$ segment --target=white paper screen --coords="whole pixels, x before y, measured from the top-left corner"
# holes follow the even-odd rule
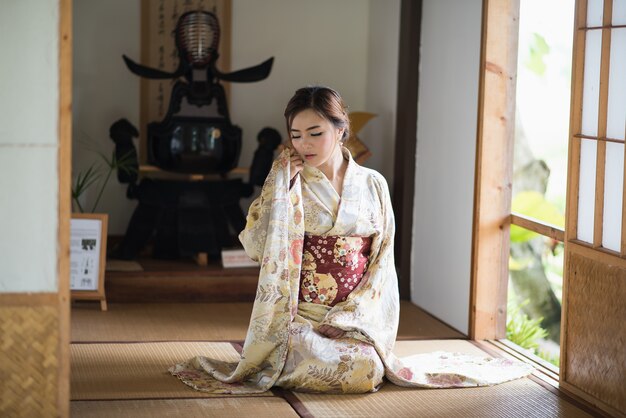
[[[612,25],[626,25],[626,0],[613,0],[612,19]]]
[[[603,11],[603,0],[588,0],[587,15],[587,27],[594,27],[602,25]]]
[[[603,226],[603,233],[602,246],[615,251],[620,251],[621,243],[622,215],[623,184],[624,172],[624,145],[615,143],[607,143],[606,148],[605,182],[604,197]]]
[[[610,55],[609,85],[607,119],[607,138],[624,139],[626,120],[626,28],[620,28],[612,30],[611,38]]]
[[[595,193],[596,169],[597,141],[582,139],[581,144],[580,169],[579,190],[577,238],[583,242],[593,243],[594,225]]]
[[[597,137],[599,95],[600,73],[601,50],[602,34],[601,30],[591,30],[587,32],[586,38],[584,72],[583,93],[582,126],[582,134]]]

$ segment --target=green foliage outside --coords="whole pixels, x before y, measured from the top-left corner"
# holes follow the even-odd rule
[[[560,228],[564,227],[565,200],[567,175],[567,142],[569,135],[569,108],[571,84],[571,58],[572,48],[571,23],[574,19],[574,2],[570,0],[556,0],[547,2],[539,0],[525,0],[520,5],[516,109],[514,197],[512,201],[512,212],[523,215]],[[511,242],[509,301],[506,332],[509,339],[555,365],[559,362],[558,338],[545,333],[555,334],[555,300],[561,303],[563,282],[563,244],[549,238],[513,225],[510,230]],[[545,294],[541,291],[547,285],[553,295]]]
[[[523,191],[516,194],[512,201],[512,212],[530,217],[551,225],[561,228],[564,228],[565,220],[563,213],[552,203],[546,200],[543,194],[536,191]],[[525,242],[540,235],[535,232],[529,231],[512,224],[510,234],[512,242]]]
[[[565,218],[561,210],[554,204],[546,200],[544,196],[540,193],[535,191],[524,191],[516,194],[512,201],[512,212],[530,217],[545,223],[553,225],[560,228],[564,228]],[[559,300],[561,302],[563,268],[563,243],[551,242],[550,245],[546,245],[547,252],[542,256],[544,269],[553,289]],[[511,225],[510,232],[510,237],[511,243],[523,243],[542,236],[536,232],[525,229],[515,225]],[[515,271],[527,268],[530,260],[522,260],[511,257],[509,261],[509,270]]]
[[[544,37],[537,33],[533,33],[533,37],[531,43],[530,42],[529,54],[524,64],[532,72],[540,76],[544,74],[546,70],[546,66],[544,58],[551,50]]]
[[[543,318],[530,319],[525,313],[521,312],[521,308],[530,302],[526,300],[520,304],[513,303],[510,297],[507,309],[507,322],[506,327],[507,339],[524,348],[536,352],[539,346],[538,340],[544,338],[548,335],[546,330],[540,327],[540,323]]]
[[[521,347],[529,350],[534,354],[555,365],[559,366],[559,356],[541,348],[540,342],[548,337],[548,332],[540,325],[544,317],[530,318],[521,309],[531,301],[525,300],[520,303],[513,290],[512,286],[509,286],[509,295],[507,312],[506,335],[508,339]],[[524,191],[516,194],[512,202],[512,212],[540,220],[543,222],[562,227],[564,223],[564,217],[561,211],[552,203],[548,202],[541,193],[534,191]],[[545,251],[542,255],[542,265],[548,279],[556,297],[561,301],[563,268],[562,243],[553,242],[548,237],[542,237],[549,242],[545,247]],[[515,225],[511,225],[510,235],[511,243],[524,243],[543,236]],[[517,271],[527,269],[534,260],[510,257],[509,264],[509,271]]]
[[[507,339],[558,367],[559,365],[559,357],[540,349],[539,341],[548,335],[547,331],[540,326],[541,318],[530,319],[526,314],[521,311],[521,308],[530,302],[526,300],[520,304],[516,304],[515,297],[510,296],[508,302],[507,312],[506,335]]]

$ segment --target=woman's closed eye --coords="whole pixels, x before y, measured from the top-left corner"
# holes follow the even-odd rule
[[[321,136],[323,132],[318,132],[314,133],[311,133],[311,136],[316,137]]]

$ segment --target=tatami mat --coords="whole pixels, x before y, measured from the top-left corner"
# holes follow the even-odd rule
[[[114,271],[133,272],[142,271],[144,270],[141,264],[136,261],[130,260],[126,260],[108,259],[106,260],[105,269],[107,271]]]
[[[315,417],[471,417],[481,418],[495,417],[590,417],[586,413],[570,403],[528,379],[522,379],[491,387],[454,389],[425,389],[403,388],[388,383],[377,393],[361,395],[323,395],[295,393],[302,406]],[[439,350],[485,356],[489,355],[468,341],[458,340],[427,341],[397,341],[393,352],[400,357]]]
[[[237,361],[240,356],[229,342],[171,342],[145,343],[76,343],[71,345],[71,359],[72,365],[71,382],[72,416],[87,417],[224,416],[230,417],[257,416],[285,417],[296,416],[295,409],[305,416],[322,417],[560,417],[586,417],[590,416],[564,398],[528,379],[522,379],[492,387],[457,389],[426,389],[402,388],[388,383],[377,393],[358,395],[325,395],[282,392],[288,401],[269,392],[252,396],[240,397],[209,394],[192,390],[166,371],[173,364],[200,355],[231,361]],[[470,342],[461,340],[423,340],[419,341],[397,341],[394,351],[399,356],[442,350],[483,355],[488,355]]]
[[[487,353],[468,341],[464,340],[449,340],[429,340],[407,341],[396,341],[394,348],[394,354],[400,357],[410,356],[410,355],[440,351],[457,352],[482,356],[490,356]]]
[[[229,361],[238,361],[240,356],[230,343],[186,342],[163,342],[157,343],[80,344],[71,344],[71,400],[133,399],[184,398],[194,398],[216,396],[194,390],[181,382],[167,371],[170,366],[198,355]],[[273,396],[269,391],[259,396]]]
[[[86,302],[74,303],[72,310],[71,337],[73,342],[163,341],[240,341],[245,339],[253,303],[163,303],[153,304],[111,303],[107,312],[100,311],[99,304]],[[402,301],[398,334],[398,339],[425,339],[464,338],[461,334],[407,301]]]
[[[252,303],[221,303],[203,304],[189,303],[167,304],[163,303],[153,304],[110,304],[107,312],[101,312],[97,303],[80,303],[73,306],[71,314],[71,338],[73,342],[162,341],[190,340],[201,341],[236,341],[245,339],[252,308]]]
[[[307,410],[315,417],[432,417],[451,418],[459,417],[468,418],[498,418],[513,417],[517,418],[546,417],[560,417],[577,418],[590,416],[573,405],[528,379],[522,379],[491,387],[454,389],[419,389],[401,388],[388,383],[377,393],[361,395],[331,395],[295,394]]]
[[[465,338],[466,336],[430,315],[420,308],[408,301],[401,301],[400,308],[400,318],[397,338],[402,339],[412,340],[419,339],[424,339]]]
[[[71,416],[83,418],[144,418],[167,417],[183,417],[187,418],[198,417],[261,417],[284,418],[299,417],[285,400],[276,397],[256,398],[258,397],[232,398],[189,399],[183,400],[152,400],[130,401],[79,401],[71,402]]]

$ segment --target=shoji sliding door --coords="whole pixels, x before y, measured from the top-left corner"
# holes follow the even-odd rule
[[[567,223],[566,227],[565,262],[561,356],[561,383],[563,387],[612,412],[626,410],[626,238],[625,198],[626,76],[626,0],[578,0],[575,34],[570,137]]]

